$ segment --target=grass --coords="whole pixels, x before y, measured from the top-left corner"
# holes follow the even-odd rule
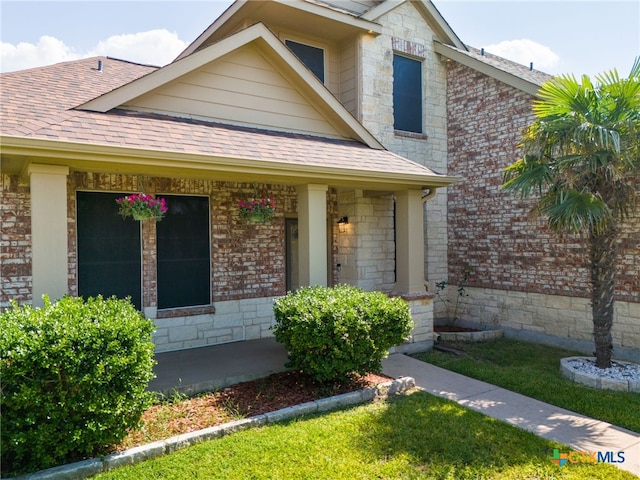
[[[552,347],[507,339],[499,339],[494,341],[474,343],[446,343],[467,352],[462,357],[434,350],[423,354],[415,355],[418,359],[507,389],[597,419],[640,433],[640,394],[636,393],[600,390],[574,383],[561,375],[559,369],[560,359],[564,357],[583,354]]]
[[[552,463],[549,458],[555,448],[568,453],[568,448],[467,409],[447,400],[417,391],[391,401],[370,404],[236,433],[232,435],[193,446],[166,456],[101,474],[96,479],[174,479],[191,478],[260,479],[264,478],[329,479],[416,478],[439,479],[606,479],[617,480],[638,478],[611,465],[603,464],[567,464],[561,467]]]

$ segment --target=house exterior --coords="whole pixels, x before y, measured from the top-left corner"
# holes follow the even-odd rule
[[[445,45],[438,45],[436,49],[449,59],[447,73],[448,134],[448,174],[456,176],[460,181],[447,189],[448,203],[448,257],[449,279],[455,285],[462,281],[465,269],[471,272],[465,288],[469,298],[466,318],[476,323],[503,328],[507,336],[575,349],[591,355],[593,351],[593,328],[590,299],[591,292],[588,242],[580,235],[559,235],[548,229],[544,218],[532,219],[530,215],[532,203],[500,190],[503,169],[517,159],[520,133],[532,120],[531,103],[535,98],[537,87],[549,77],[541,73],[470,47],[465,52]],[[639,362],[640,358],[640,214],[636,214],[621,224],[616,292],[615,317],[612,329],[614,357]]]
[[[468,284],[473,300],[467,319],[505,326],[509,331],[587,342],[590,324],[582,242],[572,238],[560,245],[541,225],[526,223],[527,205],[498,192],[502,168],[516,159],[518,132],[531,118],[530,104],[546,75],[466,47],[430,1],[236,1],[171,64],[160,68],[101,57],[1,75],[2,251],[0,309],[13,301],[39,304],[44,293],[55,299],[63,294],[128,296],[158,326],[154,339],[159,352],[270,336],[273,299],[298,286],[346,283],[403,296],[410,304],[416,325],[405,351],[430,348],[434,314],[433,287],[445,278],[458,283],[465,265],[474,269]],[[638,221],[625,228],[623,282],[614,332],[616,347],[629,354],[640,348]],[[116,198],[138,191],[166,198],[170,210],[162,222],[122,220],[117,214]],[[249,223],[238,217],[238,203],[254,198],[274,199],[277,215],[268,223]],[[572,261],[570,272],[560,262],[569,255]]]

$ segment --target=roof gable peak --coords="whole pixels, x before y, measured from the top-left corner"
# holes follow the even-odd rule
[[[76,107],[80,110],[104,112],[120,107],[143,112],[163,112],[168,115],[204,119],[235,124],[248,124],[256,127],[271,128],[270,120],[275,120],[274,128],[283,130],[298,131],[295,124],[278,110],[277,99],[264,95],[261,113],[252,119],[253,111],[240,112],[239,106],[221,101],[220,89],[224,88],[217,85],[212,88],[211,80],[205,80],[194,86],[190,81],[197,77],[202,77],[205,69],[215,72],[222,58],[242,54],[250,57],[248,62],[260,63],[262,71],[272,69],[280,80],[267,86],[274,89],[286,87],[297,97],[293,101],[295,108],[301,110],[306,122],[299,130],[304,133],[355,139],[373,148],[382,149],[382,145],[363,127],[308,69],[277,38],[263,23],[257,23],[197,52],[130,83]],[[237,90],[228,94],[247,106],[247,99],[242,99],[243,91]],[[189,92],[177,101],[174,95],[176,91]],[[159,98],[164,95],[162,108],[157,109]],[[191,96],[187,102],[179,101]],[[184,85],[178,84],[184,79]]]

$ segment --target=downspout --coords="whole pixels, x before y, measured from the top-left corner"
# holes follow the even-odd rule
[[[436,188],[432,187],[426,187],[424,188],[423,189],[423,194],[421,198],[424,205],[424,203],[425,203],[433,197],[436,193]]]

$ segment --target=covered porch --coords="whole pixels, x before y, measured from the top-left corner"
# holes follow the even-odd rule
[[[205,391],[220,389],[230,385],[266,377],[271,374],[286,371],[287,353],[284,346],[272,338],[251,340],[156,354],[155,378],[149,384],[149,390],[161,393],[168,396],[177,392],[189,395]]]

